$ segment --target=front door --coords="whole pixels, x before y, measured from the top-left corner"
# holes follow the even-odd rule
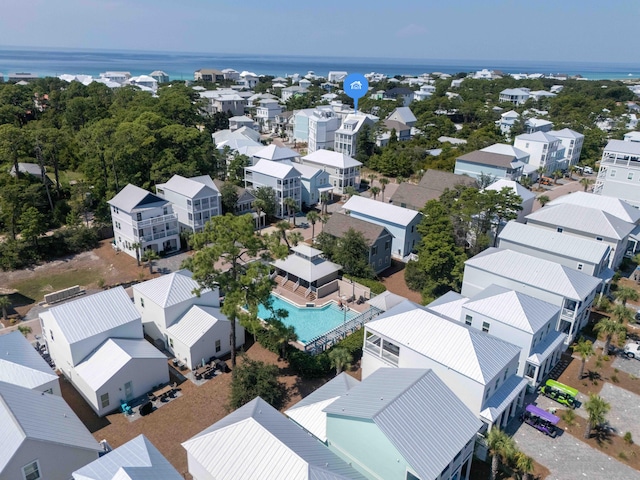
[[[133,391],[132,382],[130,381],[125,383],[125,396],[127,401],[132,400],[133,398]]]

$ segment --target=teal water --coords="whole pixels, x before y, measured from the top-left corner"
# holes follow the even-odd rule
[[[304,344],[308,343],[315,338],[324,334],[336,327],[356,316],[359,313],[351,309],[345,313],[333,302],[322,307],[309,308],[300,308],[286,301],[275,295],[271,295],[274,310],[283,309],[288,312],[287,318],[283,319],[283,323],[288,326],[293,326],[300,342]],[[272,314],[264,306],[260,305],[258,312],[258,317],[266,321]]]

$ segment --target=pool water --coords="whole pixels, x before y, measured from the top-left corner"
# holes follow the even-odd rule
[[[345,312],[332,302],[322,307],[298,307],[286,301],[275,295],[271,295],[274,310],[283,309],[288,312],[287,318],[283,319],[283,323],[288,326],[293,326],[300,342],[304,344],[308,343],[315,338],[324,334],[343,323],[358,315],[358,312],[351,310],[347,311],[345,316]],[[260,305],[258,311],[258,317],[264,320],[269,318],[272,314],[266,308]]]

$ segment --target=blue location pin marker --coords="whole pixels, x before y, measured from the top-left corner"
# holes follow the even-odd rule
[[[344,80],[343,89],[346,95],[354,99],[354,104],[355,110],[357,113],[358,105],[358,99],[363,97],[368,91],[368,82],[364,75],[357,73],[352,73],[347,76]]]

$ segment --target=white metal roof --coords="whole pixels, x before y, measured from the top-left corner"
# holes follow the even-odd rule
[[[300,157],[300,153],[288,148],[279,146],[274,144],[272,144],[254,153],[253,157],[274,161],[278,161],[282,160],[295,158]]]
[[[311,166],[297,163],[293,167],[301,174],[302,179],[308,179],[312,178],[320,172],[324,170]]]
[[[633,155],[640,155],[640,143],[636,142],[632,142],[620,140],[610,140],[604,149],[604,152],[612,152]]]
[[[500,387],[485,403],[485,409],[480,412],[480,416],[492,423],[496,421],[500,415],[504,412],[528,385],[528,380],[513,374]]]
[[[409,348],[482,384],[494,378],[519,352],[519,347],[469,327],[463,324],[442,318],[433,313],[420,309],[416,309],[405,313],[371,321],[365,326],[369,330],[382,335],[403,348]]]
[[[304,480],[317,478],[333,479],[364,478],[345,462],[314,437],[276,410],[258,396],[253,400],[188,440],[182,444],[190,456],[213,478],[241,480],[280,480],[284,478],[291,480]]]
[[[514,157],[518,160],[526,162],[525,158],[526,159],[530,157],[529,153],[522,150],[511,145],[497,143],[484,148],[481,151],[503,155],[506,155]]]
[[[5,382],[31,389],[33,389],[53,381],[57,381],[58,377],[51,368],[34,348],[24,337],[20,332],[15,331],[4,335],[0,335],[0,382]]]
[[[179,175],[173,175],[169,181],[164,184],[158,185],[158,187],[178,193],[188,198],[194,198],[198,196],[204,190],[210,196],[214,196],[219,193],[213,182],[209,184],[193,179],[183,177]]]
[[[342,372],[331,380],[323,385],[293,406],[285,412],[286,415],[322,441],[326,442],[327,438],[326,431],[326,415],[324,409],[347,392],[352,388],[361,382],[346,373]]]
[[[200,294],[204,294],[212,291],[207,288],[201,288],[198,282],[192,279],[192,274],[189,270],[183,269],[134,285],[132,289],[145,297],[145,298],[162,307],[167,308],[172,306],[192,299],[196,297],[195,291],[200,290]]]
[[[298,277],[308,282],[312,282],[321,279],[342,269],[342,266],[332,262],[323,258],[318,258],[314,260],[309,260],[295,254],[291,254],[287,258],[275,260],[272,264],[278,268]]]
[[[220,309],[215,307],[193,305],[186,313],[167,329],[167,334],[187,346],[192,346],[219,321],[229,322],[227,317],[221,313]]]
[[[26,439],[49,444],[90,450],[98,452],[102,449],[98,443],[62,397],[45,393],[6,383],[0,381],[0,471],[1,473]]]
[[[292,247],[291,248],[292,251],[303,255],[310,258],[318,256],[322,254],[322,251],[311,246],[303,243],[299,243],[299,244]]]
[[[604,237],[617,240],[622,240],[633,231],[635,225],[597,208],[591,208],[580,205],[567,203],[563,204],[548,205],[526,216],[527,222],[542,223],[555,227],[560,227],[590,234],[590,235]]]
[[[518,88],[509,88],[500,92],[501,95],[529,95],[529,90],[526,90]]]
[[[560,233],[544,228],[537,227],[533,224],[524,224],[514,221],[509,221],[499,234],[499,247],[502,240],[515,244],[565,257],[581,260],[598,265],[611,249],[606,243],[577,236]]]
[[[64,336],[69,344],[75,343],[95,335],[132,322],[138,322],[140,326],[140,335],[142,339],[142,332],[141,317],[123,287],[116,287],[111,289],[83,297],[61,305],[52,307],[46,312],[50,318],[57,323]]]
[[[565,129],[557,130],[552,130],[548,133],[558,138],[564,138],[577,139],[582,138],[585,136],[584,135],[577,132],[568,128],[563,128]]]
[[[129,362],[136,359],[146,359],[153,358],[166,361],[167,357],[150,343],[144,339],[130,339],[110,338],[104,342],[91,354],[75,367],[76,374],[81,377],[95,392],[106,383]]]
[[[544,339],[544,340],[536,344],[527,361],[535,365],[541,366],[544,361],[547,358],[565,341],[567,334],[552,330]]]
[[[500,179],[485,188],[487,190],[492,190],[499,191],[503,188],[508,188],[521,197],[523,203],[536,197],[534,193],[527,189],[517,182],[509,180],[504,179]]]
[[[406,300],[406,298],[386,290],[380,294],[372,298],[367,302],[370,306],[375,307],[382,311],[387,311]]]
[[[507,249],[500,249],[491,247],[466,261],[465,264],[526,285],[561,295],[566,298],[582,302],[601,283],[599,279],[557,263]]]
[[[640,210],[631,206],[626,202],[617,198],[605,196],[584,192],[574,192],[574,193],[561,196],[551,201],[548,205],[571,204],[601,210],[629,223],[636,224],[640,223]]]
[[[475,416],[432,370],[424,369],[404,369],[382,368],[377,370],[343,396],[325,408],[326,414],[373,420],[378,427],[415,471],[420,478],[436,478],[453,459],[475,436],[482,424]],[[362,442],[366,445],[369,441],[363,437]]]
[[[250,172],[263,174],[264,175],[280,179],[293,178],[301,174],[291,165],[287,163],[277,162],[261,159],[253,166],[246,167],[245,170]]]
[[[383,222],[404,226],[408,226],[417,216],[423,215],[419,212],[387,203],[356,195],[351,197],[343,206],[344,210],[363,214]]]
[[[139,435],[91,463],[74,472],[73,480],[113,480],[120,479],[143,480],[182,480],[183,478],[151,442],[143,435]]]
[[[188,180],[191,180],[202,184],[209,187],[215,191],[215,192],[219,192],[218,188],[215,184],[213,180],[210,175],[201,175],[199,176],[192,177]]]
[[[432,302],[425,306],[426,308],[440,316],[455,321],[460,321],[461,317],[462,307],[469,299],[454,291],[449,291]]]
[[[302,157],[302,160],[329,167],[340,168],[345,168],[361,166],[362,163],[345,154],[333,151],[323,149],[319,149],[312,153]]]
[[[131,212],[136,208],[155,207],[167,204],[168,202],[154,194],[132,184],[128,184],[117,194],[111,199],[108,203],[126,212]]]
[[[560,140],[556,137],[544,132],[539,131],[529,134],[522,134],[517,136],[516,140],[528,141],[546,143],[550,143],[559,141]]]
[[[561,309],[557,306],[522,293],[492,284],[466,302],[463,307],[464,310],[481,314],[492,319],[529,333],[535,334],[551,320],[559,315]]]

